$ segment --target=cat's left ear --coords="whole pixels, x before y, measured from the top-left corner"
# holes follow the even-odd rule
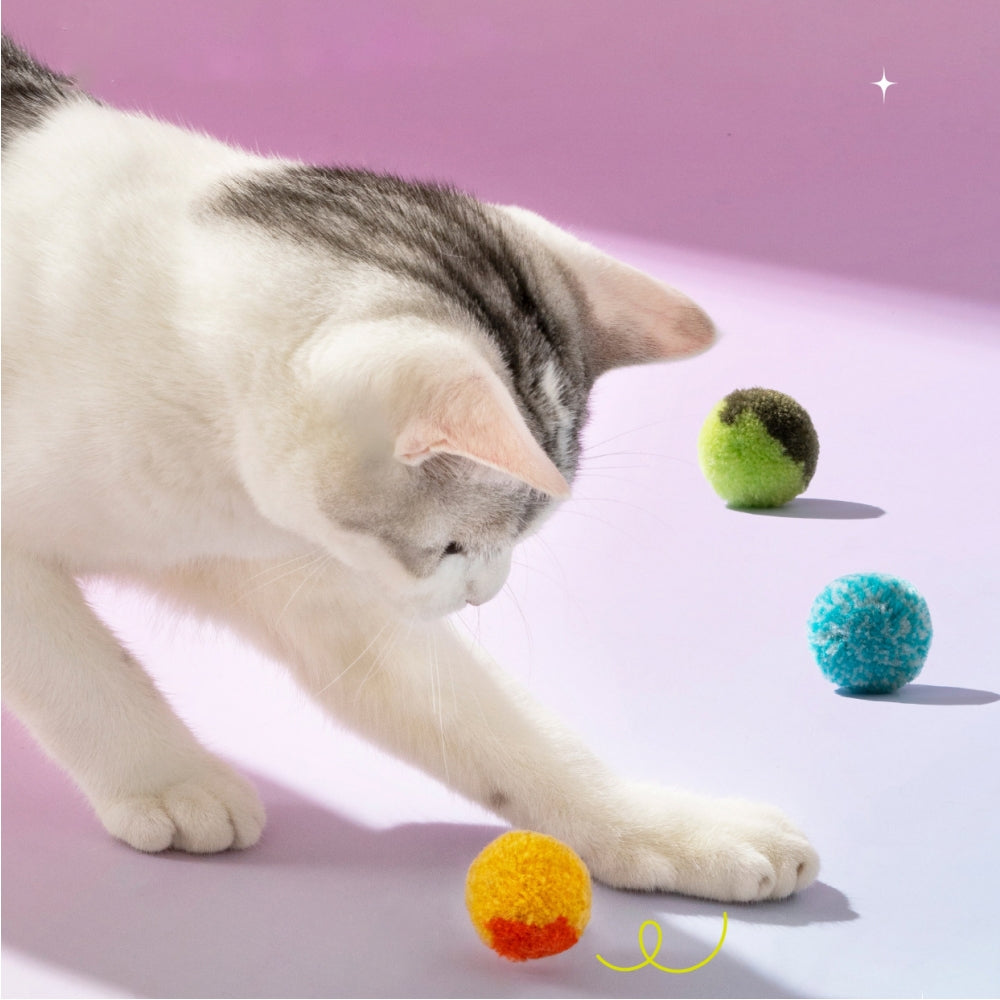
[[[462,457],[499,471],[557,499],[567,499],[571,489],[562,474],[535,439],[499,377],[483,363],[442,363],[433,378],[424,379],[413,395],[413,407],[395,441],[395,458],[405,464],[416,467],[435,454],[449,454]]]
[[[513,206],[496,206],[497,210],[519,229],[536,238],[575,277],[586,297],[597,326],[588,339],[589,360],[596,376],[614,367],[692,356],[709,348],[715,339],[715,328],[707,314],[688,296],[613,258],[532,212]]]

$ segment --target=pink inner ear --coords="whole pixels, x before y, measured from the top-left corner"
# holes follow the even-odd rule
[[[395,453],[397,458],[408,464],[418,464],[436,453],[455,454],[502,472],[556,498],[565,499],[571,494],[568,483],[532,435],[505,388],[495,376],[474,375],[441,387],[427,412],[411,418],[397,439]]]
[[[599,330],[589,345],[592,365],[597,376],[612,367],[690,356],[708,348],[716,337],[713,324],[705,312],[686,295],[615,259],[529,211],[511,206],[498,209],[546,246],[569,268],[581,284],[593,311]]]
[[[612,365],[680,358],[699,353],[711,346],[715,338],[714,326],[705,312],[687,296],[623,264],[617,263],[591,291],[596,311],[611,335],[611,341],[606,347]]]

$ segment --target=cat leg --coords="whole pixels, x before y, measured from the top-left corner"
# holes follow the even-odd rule
[[[667,788],[624,781],[604,766],[570,730],[538,706],[480,651],[470,646],[446,624],[397,629],[394,636],[372,642],[374,622],[357,635],[333,676],[308,653],[298,664],[303,683],[330,711],[372,739],[520,827],[548,833],[573,846],[597,880],[619,888],[674,891],[727,902],[783,898],[813,882],[818,871],[818,858],[807,840],[778,809],[745,802],[717,800]]]
[[[70,574],[5,545],[3,555],[3,698],[45,749],[68,772],[89,799],[103,825],[114,836],[142,851],[159,851],[172,847],[194,852],[211,852],[255,844],[264,825],[264,812],[254,789],[228,766],[202,748],[159,693],[143,669],[93,613]]]
[[[246,587],[247,572],[212,585],[220,597],[214,610],[290,667],[303,687],[333,715],[357,732],[518,826],[548,833],[573,846],[598,880],[621,888],[674,891],[728,902],[782,897],[813,882],[819,860],[806,839],[778,809],[734,800],[713,799],[662,787],[625,781],[610,771],[567,728],[537,705],[517,684],[445,622],[406,621],[333,580],[322,581],[307,569],[282,576],[272,585]]]

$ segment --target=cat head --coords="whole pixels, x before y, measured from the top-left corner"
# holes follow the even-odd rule
[[[226,208],[335,257],[379,286],[378,304],[322,322],[294,353],[295,399],[282,403],[298,415],[273,417],[283,435],[261,425],[262,436],[278,441],[256,479],[258,505],[363,574],[392,601],[420,615],[437,616],[493,597],[507,577],[512,549],[568,496],[578,463],[588,395],[596,377],[617,366],[691,356],[709,347],[714,335],[710,319],[690,299],[522,209],[484,205],[456,192],[368,175],[300,168],[282,176],[288,190],[275,192],[275,177],[268,178],[266,194],[241,192]]]

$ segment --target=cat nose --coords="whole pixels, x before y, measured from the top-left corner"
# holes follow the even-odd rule
[[[467,606],[480,606],[485,603],[495,595],[495,589],[482,581],[475,581],[468,584],[466,588],[465,599]]]
[[[500,557],[492,559],[474,567],[474,572],[467,581],[466,586],[465,597],[467,604],[478,606],[487,602],[497,595],[506,581],[510,567],[510,554],[506,553]]]
[[[482,581],[475,585],[472,585],[467,588],[465,600],[468,605],[479,606],[489,601],[499,592],[503,585],[505,579],[501,578],[496,580],[486,581]]]

